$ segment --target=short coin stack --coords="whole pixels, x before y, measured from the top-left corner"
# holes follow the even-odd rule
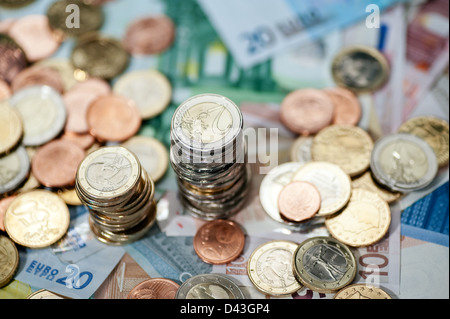
[[[245,148],[243,134],[243,117],[238,107],[230,100],[220,95],[206,94],[193,97],[182,104],[176,111],[172,120],[170,161],[177,176],[181,200],[189,213],[203,220],[211,220],[227,218],[239,211],[244,205],[250,182],[250,170],[245,161]]]
[[[76,189],[78,195],[83,204],[87,206],[90,212],[90,225],[93,232],[99,240],[108,244],[119,245],[130,243],[140,239],[154,223],[156,219],[156,204],[154,200],[155,187],[153,181],[142,167],[136,156],[128,150],[122,147],[104,147],[88,155],[81,164],[77,172]]]

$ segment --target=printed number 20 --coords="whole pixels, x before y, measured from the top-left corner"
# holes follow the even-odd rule
[[[262,50],[274,44],[275,40],[275,35],[272,30],[266,27],[260,27],[253,32],[249,32],[243,33],[243,37],[248,43],[248,53],[252,55],[258,53]]]
[[[80,273],[80,270],[78,266],[74,265],[68,265],[66,268],[66,272],[70,272],[69,276],[58,279],[57,282],[66,286],[67,288],[72,289],[81,290],[85,288],[89,285],[93,278],[93,274],[90,272],[85,271]],[[86,278],[83,284],[81,284],[82,280],[82,279]]]

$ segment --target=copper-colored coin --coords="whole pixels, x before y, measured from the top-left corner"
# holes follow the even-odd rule
[[[168,49],[173,43],[175,36],[175,25],[169,17],[165,16],[157,16],[153,17],[147,17],[139,19],[130,25],[124,37],[123,44],[127,51],[134,55],[141,55],[158,54]]]
[[[293,92],[286,97],[282,103],[280,112],[281,120],[286,127],[297,134],[306,135],[311,135],[316,133],[327,126],[332,122],[334,114],[334,104],[327,94],[322,91],[314,89],[301,89]]]
[[[83,82],[78,83],[69,91],[64,94],[63,99],[67,109],[68,116],[64,131],[82,134],[88,133],[89,129],[87,118],[87,111],[89,107],[98,97],[110,94],[111,89],[108,83],[104,79],[91,78]]]
[[[234,260],[242,253],[245,243],[245,235],[240,226],[235,222],[228,220],[215,220],[204,225],[198,230],[194,238],[193,246],[198,256],[207,263],[219,265],[220,264],[226,264]]]
[[[10,37],[4,34],[0,34],[0,79],[1,79],[10,84],[15,77],[15,76],[27,66],[27,62],[25,54],[18,44]]]
[[[29,62],[35,62],[49,57],[56,52],[60,44],[54,36],[49,24],[48,18],[44,15],[27,15],[17,20],[11,27],[9,33],[12,38],[22,47]]]
[[[10,97],[12,93],[10,88],[7,82],[4,81],[0,79],[0,102],[5,100],[9,98]]]
[[[87,117],[90,133],[100,141],[118,142],[122,142],[129,139],[137,133],[141,127],[142,121],[139,110],[133,101],[117,95],[112,94],[100,97],[91,104],[87,112]]]
[[[164,299],[166,300],[171,299],[175,299],[176,294],[180,286],[180,285],[173,281],[168,279],[162,278],[152,278],[141,283],[132,289],[128,295],[126,299]]]
[[[34,86],[40,86],[44,85],[49,86],[56,90],[57,92],[62,93],[64,90],[64,84],[62,78],[57,70],[49,67],[41,66],[36,65],[26,69],[22,70],[13,80],[11,84],[12,91],[16,92],[27,87]]]
[[[17,196],[18,195],[14,195],[0,199],[0,230],[4,232],[6,231],[4,224],[4,217],[8,208],[10,204]]]
[[[362,114],[362,110],[361,105],[358,99],[354,93],[344,88],[333,88],[324,90],[326,94],[330,97],[334,105],[335,109],[333,124],[348,125],[356,126],[359,122],[361,118]]]
[[[80,134],[69,132],[66,131],[61,137],[62,140],[66,140],[72,142],[76,144],[83,149],[86,150],[93,146],[95,142],[95,138],[91,135],[87,133],[85,134]]]
[[[79,165],[85,157],[85,151],[77,145],[71,142],[64,140],[55,140],[38,149],[32,160],[32,171],[37,180],[44,186],[54,188],[59,188],[73,185],[75,182],[77,170]]]
[[[278,202],[278,207],[282,218],[291,222],[302,222],[311,219],[319,212],[321,205],[321,196],[319,191],[312,183],[297,181],[289,184],[283,188],[279,195]]]

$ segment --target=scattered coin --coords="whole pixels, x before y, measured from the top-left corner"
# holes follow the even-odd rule
[[[16,110],[11,107],[7,102],[2,102],[4,103],[0,103],[0,115],[1,113],[0,122],[0,155],[6,154],[17,146],[20,142],[23,136],[23,130],[24,130],[21,117]]]
[[[11,88],[10,88],[9,84],[0,78],[0,102],[2,102],[8,99],[12,94]]]
[[[219,265],[229,263],[236,259],[243,251],[245,243],[245,235],[240,226],[236,223],[230,220],[215,220],[207,223],[200,228],[195,235],[193,243],[194,249],[198,256],[206,263]]]
[[[316,186],[320,194],[321,202],[320,209],[317,215],[323,217],[333,215],[345,207],[350,199],[352,191],[351,180],[347,173],[346,173],[338,166],[334,164],[326,162],[310,162],[301,167],[293,174],[292,181],[301,181],[308,182]]]
[[[326,219],[325,225],[332,236],[347,245],[354,247],[366,247],[374,244],[380,241],[388,232],[391,222],[391,211],[388,203],[381,198],[378,194],[361,189],[354,189],[349,204],[340,213]]]
[[[376,91],[384,85],[389,77],[390,73],[390,68],[388,62],[381,52],[373,48],[364,46],[352,46],[344,49],[339,53],[336,56],[332,64],[332,72],[333,78],[337,85],[351,90],[358,93],[369,92]]]
[[[7,286],[12,280],[18,268],[19,262],[19,254],[16,245],[8,238],[0,234],[0,288]]]
[[[393,203],[401,197],[403,193],[397,192],[393,192],[378,183],[374,180],[370,171],[352,180],[352,189],[363,189],[377,193],[379,196],[389,204]]]
[[[0,231],[6,232],[6,230],[4,226],[4,217],[9,206],[11,202],[15,199],[17,195],[12,195],[10,196],[1,198],[0,201]]]
[[[172,44],[175,38],[175,26],[172,20],[168,17],[164,15],[159,16],[153,16],[140,18],[132,23],[128,28],[124,37],[123,43],[128,52],[134,55],[144,55],[157,54],[167,50]]]
[[[402,133],[385,136],[378,140],[373,151],[371,163],[371,170],[376,181],[392,190],[405,193],[425,188],[433,181],[438,171],[438,162],[435,153],[426,141],[414,135]]]
[[[64,189],[59,189],[57,192],[58,196],[60,196],[64,201],[67,205],[74,206],[82,206],[83,204],[79,198],[77,194],[75,189],[73,188],[67,189],[69,188],[62,188]]]
[[[135,71],[129,72],[119,78],[117,82],[114,84],[113,91],[114,93],[128,98],[134,101],[139,109],[143,119],[151,119],[161,114],[170,104],[172,97],[172,87],[166,76],[156,70],[147,70],[145,71]]]
[[[230,299],[245,299],[245,295],[239,287],[229,276],[218,274],[205,274],[199,275],[190,278],[183,283],[177,291],[175,299],[223,299],[221,300]]]
[[[35,62],[51,57],[59,48],[60,44],[54,36],[50,27],[48,19],[45,15],[33,14],[35,15],[27,15],[17,19],[15,23],[11,27],[8,34],[18,43],[23,50],[29,62]]]
[[[305,286],[314,291],[325,293],[333,293],[351,284],[356,275],[357,269],[357,265],[354,254],[346,245],[331,237],[313,237],[302,242],[298,247],[294,254],[294,273],[297,279]]]
[[[34,2],[36,0],[0,0],[0,6],[7,8],[12,8],[16,9],[17,8],[21,8],[26,6]]]
[[[79,38],[72,52],[71,59],[74,67],[83,71],[92,77],[97,77],[109,80],[121,74],[128,66],[130,58],[128,54],[120,42],[112,38],[103,36],[96,34],[89,33]]]
[[[0,79],[4,81],[9,84],[13,81],[17,74],[27,67],[28,63],[24,52],[22,48],[9,36],[5,34],[0,34]]]
[[[312,160],[311,151],[311,146],[313,141],[313,137],[311,136],[300,136],[294,143],[291,149],[291,161],[294,162],[307,163],[311,161]]]
[[[298,247],[298,244],[288,241],[271,241],[256,248],[249,259],[247,269],[249,278],[254,286],[263,293],[273,296],[288,296],[300,290],[302,286],[294,276],[292,263],[294,254]]]
[[[66,108],[63,100],[60,94],[49,86],[33,86],[22,90],[14,94],[10,100],[10,105],[17,110],[21,117],[24,127],[24,135],[22,143],[26,146],[40,146],[54,139],[63,131],[67,116]]]
[[[53,57],[48,59],[42,60],[36,63],[35,65],[38,66],[48,67],[58,72],[59,76],[61,79],[63,88],[63,92],[67,92],[77,83],[77,79],[75,77],[75,69],[69,59],[65,58],[55,58]]]
[[[61,32],[67,36],[79,36],[90,32],[97,31],[101,26],[103,22],[103,15],[101,7],[87,4],[85,1],[79,0],[63,0],[54,2],[47,10],[47,15],[50,25],[53,30]],[[79,13],[79,24],[67,26],[67,9],[71,5],[76,5]]]
[[[142,166],[155,182],[159,181],[165,174],[168,168],[169,164],[169,155],[167,150],[165,146],[158,140],[154,138],[143,136],[135,136],[125,142],[122,146],[128,149],[134,153],[138,158]]]
[[[367,171],[370,166],[371,157],[374,144],[372,139],[366,131],[358,127],[343,125],[332,125],[322,130],[315,136],[311,147],[312,157],[314,161],[329,162],[340,166],[346,173],[352,177],[359,175]]]
[[[332,101],[327,94],[320,90],[314,89],[301,89],[291,93],[283,100],[280,111],[281,120],[284,125],[292,131],[298,134],[307,136],[315,134],[332,123],[334,112],[334,106]]]
[[[31,165],[27,152],[25,148],[20,146],[14,151],[7,155],[0,158],[0,195],[6,194],[15,190],[19,188],[26,180],[29,174]]]
[[[141,283],[132,289],[128,295],[126,299],[163,299],[167,300],[171,299],[175,299],[176,294],[180,286],[179,284],[171,280],[163,278],[152,278]]]
[[[57,195],[49,191],[43,190],[36,190],[17,196],[9,206],[6,213],[4,222],[7,233],[14,242],[22,246],[33,249],[47,248],[62,238],[67,232],[70,221],[70,215],[69,210],[65,202]]]
[[[61,188],[75,185],[76,176],[78,167],[84,158],[85,156],[85,151],[75,143],[60,139],[48,143],[37,150],[32,161],[32,172],[37,179],[43,186],[51,188]]]
[[[107,95],[101,96],[91,103],[87,111],[87,120],[90,133],[99,141],[118,142],[124,142],[137,134],[142,124],[141,116],[138,109],[133,101],[121,96],[114,94]]]
[[[69,299],[71,299],[54,293],[50,291],[43,289],[41,290],[39,290],[31,294],[26,298],[29,299],[33,299],[52,300]]]
[[[356,126],[361,119],[362,114],[362,110],[361,105],[357,97],[354,93],[349,90],[342,88],[338,87],[324,90],[326,94],[330,97],[334,105],[335,112],[332,124],[341,125],[347,125]]]
[[[393,298],[386,292],[383,289],[376,287],[363,284],[354,284],[356,285],[351,285],[341,290],[335,294],[334,299],[389,299]]]
[[[283,218],[291,222],[298,223],[306,221],[311,219],[319,212],[321,204],[321,198],[319,190],[312,184],[308,182],[298,181],[294,181],[285,186],[279,194],[278,203],[279,212]]]
[[[25,88],[35,86],[42,86],[46,85],[52,88],[61,94],[64,90],[64,86],[63,81],[58,71],[52,68],[40,65],[35,65],[21,71],[13,80],[11,84],[12,91],[15,93]]]
[[[431,116],[419,116],[411,119],[402,124],[397,133],[406,133],[415,135],[425,140],[433,149],[437,157],[439,166],[442,167],[448,164],[449,160],[449,123],[442,119]]]

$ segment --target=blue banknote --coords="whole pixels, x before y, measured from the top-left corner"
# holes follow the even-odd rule
[[[449,181],[425,197],[421,199],[403,211],[401,220],[402,224],[402,235],[446,246],[449,247]]]

